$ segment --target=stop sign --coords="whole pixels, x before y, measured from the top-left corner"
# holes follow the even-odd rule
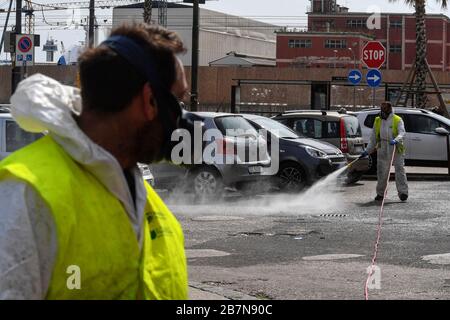
[[[377,41],[369,41],[364,47],[362,53],[362,60],[368,68],[373,69],[379,69],[384,63],[386,59],[386,50],[382,43]]]

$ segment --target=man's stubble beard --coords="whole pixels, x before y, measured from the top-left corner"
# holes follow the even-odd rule
[[[157,127],[159,123],[155,121],[146,124],[142,127],[136,131],[136,136],[134,140],[136,143],[135,149],[136,151],[137,162],[148,164],[158,162],[164,160],[164,143],[163,139],[164,135],[161,128],[161,132],[158,133]]]

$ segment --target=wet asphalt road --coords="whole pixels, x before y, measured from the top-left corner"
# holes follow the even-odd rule
[[[373,201],[376,182],[367,180],[350,187],[333,190],[332,194],[316,195],[313,204],[302,205],[307,200],[296,201],[294,197],[279,199],[274,194],[242,197],[229,197],[223,202],[198,205],[186,205],[180,197],[166,199],[169,206],[178,218],[184,228],[190,281],[206,284],[219,289],[229,289],[262,299],[364,299],[364,285],[367,277],[366,269],[371,263],[377,231],[380,204]],[[391,183],[385,207],[384,220],[377,262],[381,274],[380,288],[370,290],[370,299],[450,299],[450,181],[411,181],[410,185],[410,197],[406,203],[400,202],[396,194],[395,185]],[[357,255],[344,259],[335,259],[337,254]],[[429,261],[423,258],[429,255],[440,255]]]

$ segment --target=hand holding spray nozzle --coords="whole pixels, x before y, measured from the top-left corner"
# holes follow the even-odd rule
[[[367,157],[369,155],[367,151],[363,151],[360,155],[358,159],[361,159]]]

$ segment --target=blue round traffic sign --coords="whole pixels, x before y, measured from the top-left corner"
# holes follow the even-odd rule
[[[380,71],[376,69],[373,69],[369,70],[366,76],[366,78],[368,86],[372,87],[376,87],[380,86],[382,78],[382,75]]]
[[[30,51],[32,47],[32,41],[28,36],[24,36],[20,38],[18,42],[18,48],[21,52],[25,53]]]
[[[348,81],[353,84],[356,85],[360,83],[362,79],[362,73],[358,70],[351,70],[348,75]]]

